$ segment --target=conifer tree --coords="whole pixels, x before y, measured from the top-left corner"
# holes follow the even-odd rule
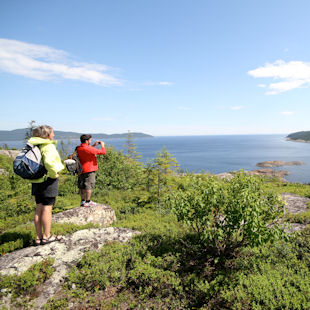
[[[25,133],[25,140],[27,143],[28,139],[30,139],[32,136],[32,132],[33,130],[36,126],[36,122],[35,120],[31,120],[28,124],[28,126]]]
[[[134,138],[131,132],[128,130],[125,147],[126,149],[126,156],[134,160],[138,160],[142,158],[142,156],[136,151],[137,147],[135,143],[134,142]]]
[[[158,152],[156,157],[154,160],[154,167],[157,173],[157,188],[158,206],[160,209],[162,187],[167,185],[169,175],[171,175],[177,172],[178,172],[179,166],[179,165],[175,157],[172,156],[167,150],[165,146],[164,146],[160,152]]]

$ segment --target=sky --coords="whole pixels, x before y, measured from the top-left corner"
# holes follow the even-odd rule
[[[232,134],[285,134],[310,129],[309,117],[310,113],[310,1],[306,0],[142,0],[65,0],[44,1],[40,0],[1,0],[0,5],[0,130],[10,130],[27,127],[33,119],[37,125],[45,124],[50,125],[56,130],[73,131],[88,133],[108,133],[141,132],[157,136]]]

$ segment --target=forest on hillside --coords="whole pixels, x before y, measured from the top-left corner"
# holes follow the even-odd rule
[[[310,141],[310,131],[299,131],[301,132],[297,132],[289,134],[287,137],[289,140],[295,140]]]

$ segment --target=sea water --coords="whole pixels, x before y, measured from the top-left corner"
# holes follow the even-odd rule
[[[157,153],[164,147],[177,159],[181,169],[191,172],[199,172],[203,171],[215,174],[224,172],[237,171],[241,169],[248,170],[258,169],[255,164],[264,161],[280,160],[283,161],[302,161],[306,165],[298,166],[285,166],[274,169],[289,171],[290,175],[284,177],[291,182],[310,183],[310,143],[305,143],[286,141],[286,135],[210,135],[206,136],[186,136],[145,138],[133,139],[137,147],[136,151],[142,155],[142,162],[154,159]],[[108,146],[113,146],[118,150],[126,150],[126,139],[108,139],[104,141]],[[6,144],[10,147],[22,148],[24,141],[1,141],[0,145]],[[67,145],[67,141],[64,141],[70,152],[79,144],[79,140],[70,140],[71,144]]]

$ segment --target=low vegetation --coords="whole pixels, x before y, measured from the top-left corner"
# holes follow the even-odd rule
[[[277,220],[283,216],[284,205],[278,194],[290,191],[310,198],[310,185],[289,184],[247,175],[241,171],[230,182],[208,175],[178,174],[178,163],[164,148],[154,160],[145,165],[138,161],[133,145],[129,144],[131,148],[125,155],[110,147],[106,156],[100,157],[94,200],[110,205],[116,212],[118,220],[114,226],[131,228],[143,232],[124,245],[114,242],[107,244],[98,251],[88,252],[68,274],[62,290],[46,305],[46,309],[66,309],[70,305],[77,309],[274,309],[310,309],[310,226],[298,234],[286,235]],[[3,254],[28,246],[33,242],[35,236],[33,224],[29,223],[33,216],[35,204],[30,195],[30,185],[13,174],[10,159],[0,155],[0,167],[7,171],[9,175],[0,175],[0,249]],[[50,261],[32,268],[19,277],[1,277],[1,292],[3,296],[9,293],[22,296],[24,303],[30,301],[36,289],[52,272]],[[76,177],[64,172],[60,180],[60,193],[53,212],[58,212],[75,207],[80,203],[76,185]],[[52,224],[53,233],[67,234],[86,227],[69,224]],[[288,217],[287,221],[309,223],[309,213]],[[24,290],[19,283],[27,283]]]

